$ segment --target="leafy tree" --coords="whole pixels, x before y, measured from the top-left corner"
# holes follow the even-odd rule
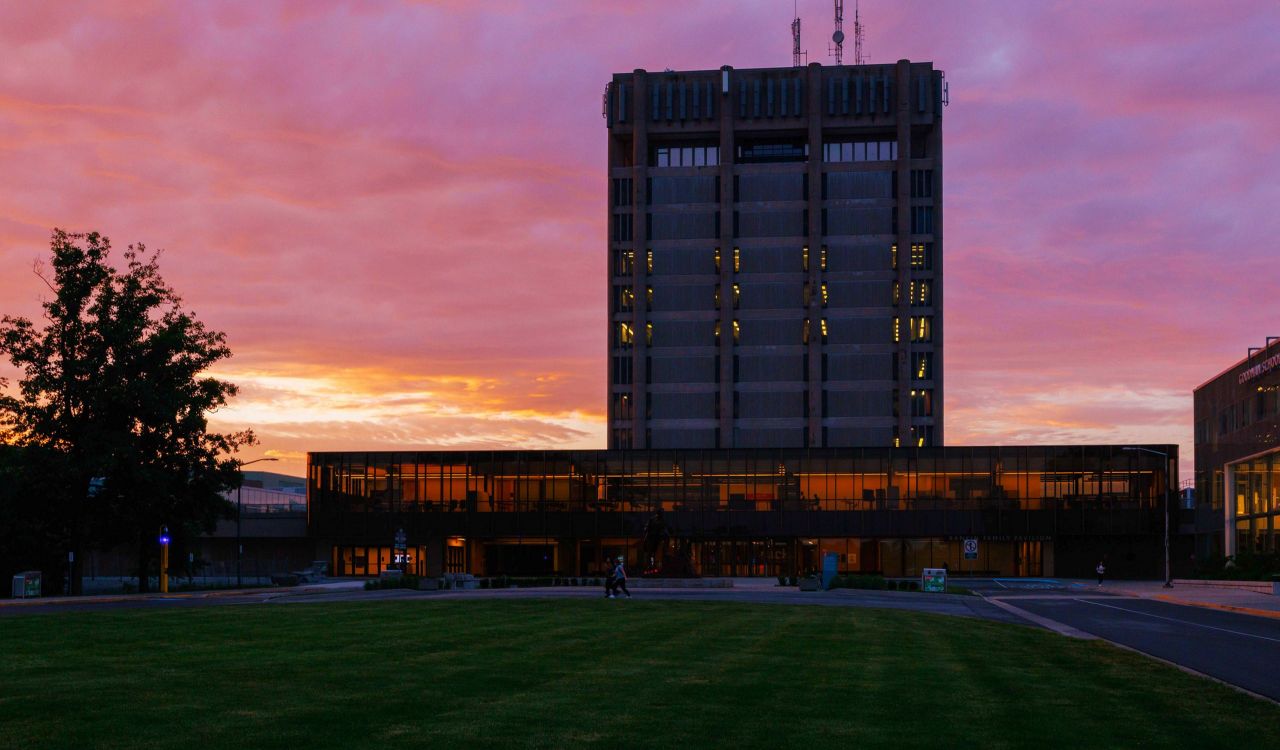
[[[175,533],[210,531],[218,517],[230,513],[221,493],[240,482],[238,463],[230,454],[255,441],[251,432],[224,434],[209,432],[207,416],[237,394],[235,385],[204,375],[213,364],[232,355],[222,332],[210,331],[182,306],[181,299],[159,274],[158,253],[149,253],[142,244],[126,249],[122,271],[110,265],[110,240],[96,233],[81,235],[55,230],[51,242],[51,275],[40,265],[36,271],[54,295],[45,304],[42,328],[24,318],[5,316],[0,323],[0,349],[22,373],[16,394],[0,397],[0,439],[57,456],[60,479],[43,499],[44,518],[77,559],[72,573],[73,591],[78,592],[84,549],[136,544],[140,588],[146,590],[150,562],[156,554],[156,532],[163,523]]]

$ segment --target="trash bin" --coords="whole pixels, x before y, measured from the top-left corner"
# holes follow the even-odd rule
[[[26,571],[13,576],[12,585],[12,594],[13,598],[38,598],[41,594],[41,571]]]

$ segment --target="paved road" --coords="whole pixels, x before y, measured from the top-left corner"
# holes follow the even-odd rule
[[[974,583],[971,587],[985,596],[995,598],[1037,615],[1211,676],[1280,702],[1280,620],[1199,607],[1185,606],[1155,600],[1110,594],[1103,588],[1076,583],[1048,581],[1038,582],[1000,580]]]

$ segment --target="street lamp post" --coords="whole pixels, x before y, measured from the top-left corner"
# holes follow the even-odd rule
[[[237,556],[236,554],[237,587],[242,586],[242,571],[241,567],[242,559],[241,520],[241,492],[243,484],[243,467],[260,462],[273,462],[279,460],[276,458],[262,458],[251,461],[240,463],[238,467],[241,474],[241,480],[237,488],[237,500],[236,505],[237,509],[236,522],[236,538]]]
[[[1123,451],[1142,452],[1158,455],[1163,458],[1166,471],[1166,485],[1164,509],[1164,588],[1172,588],[1170,561],[1170,483],[1173,479],[1170,475],[1170,462],[1169,455],[1165,452],[1143,447],[1130,446],[1121,448]]]

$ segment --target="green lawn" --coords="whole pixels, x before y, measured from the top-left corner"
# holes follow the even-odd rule
[[[0,618],[0,748],[385,748],[483,746],[890,747],[1280,747],[1280,708],[1103,643],[1077,641],[1025,627],[902,612],[841,608],[599,599],[595,600],[397,601],[322,605],[258,605]]]

